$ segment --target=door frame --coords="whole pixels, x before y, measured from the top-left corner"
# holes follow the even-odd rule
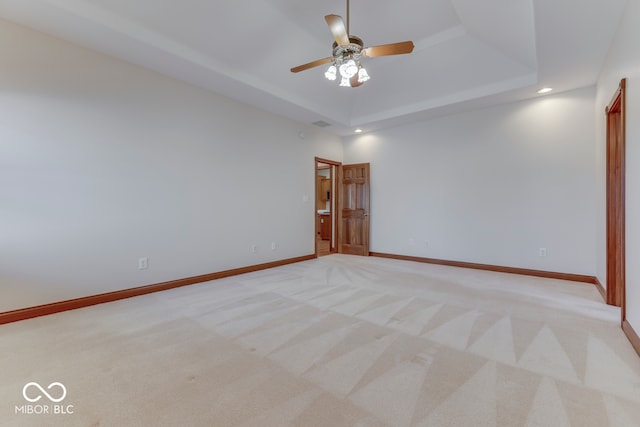
[[[338,245],[337,247],[338,238],[337,215],[338,203],[337,180],[339,168],[343,163],[318,157],[314,157],[314,196],[314,254],[316,258],[319,257],[318,245],[317,241],[318,229],[316,202],[318,198],[318,188],[317,184],[318,176],[318,163],[323,163],[331,166],[331,170],[330,175],[332,179],[331,186],[332,190],[331,205],[332,207],[330,215],[332,226],[332,230],[330,242],[330,253],[334,253],[338,251]]]
[[[606,258],[607,262],[606,289],[606,303],[612,305],[621,306],[621,323],[626,320],[626,306],[625,289],[626,285],[625,268],[625,178],[626,143],[625,137],[626,129],[626,79],[622,79],[610,102],[605,109],[606,121],[606,236]],[[617,144],[613,143],[614,137]]]

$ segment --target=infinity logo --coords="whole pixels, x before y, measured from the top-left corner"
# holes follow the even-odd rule
[[[41,385],[35,382],[28,382],[23,388],[23,396],[27,401],[31,402],[35,402],[39,401],[42,397],[42,395],[38,395],[38,396],[34,398],[30,398],[27,394],[27,390],[31,387],[35,387],[40,390],[41,394],[43,394],[51,401],[55,403],[60,402],[65,399],[67,392],[66,387],[62,383],[58,382],[54,382],[47,386],[48,391],[53,387],[58,386],[62,391],[61,397],[57,398],[52,397]]]

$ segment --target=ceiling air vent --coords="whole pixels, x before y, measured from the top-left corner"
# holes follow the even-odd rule
[[[326,127],[331,126],[330,123],[325,122],[325,121],[320,120],[318,121],[312,123],[312,124],[322,128]]]

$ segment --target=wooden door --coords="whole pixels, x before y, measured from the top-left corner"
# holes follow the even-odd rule
[[[339,168],[338,235],[338,249],[340,253],[369,256],[369,236],[370,224],[369,220],[370,204],[370,164],[362,164],[344,165]]]
[[[625,318],[624,296],[625,278],[625,92],[626,80],[622,79],[618,90],[606,110],[607,122],[607,258],[607,273],[606,296],[607,304],[618,306],[622,306],[622,320]]]

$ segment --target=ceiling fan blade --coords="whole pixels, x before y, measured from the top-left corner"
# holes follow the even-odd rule
[[[372,58],[375,57],[410,53],[413,51],[414,45],[412,41],[404,41],[404,42],[368,47],[362,50],[361,53],[364,56]]]
[[[325,19],[334,38],[336,42],[339,46],[346,46],[350,43],[346,28],[343,19],[338,15],[326,15]]]
[[[334,60],[330,57],[325,58],[321,59],[305,64],[292,68],[291,67],[291,72],[295,73],[319,66],[330,62]]]
[[[360,82],[358,76],[358,74],[355,74],[350,80],[350,86],[354,88],[357,87],[358,87],[364,84],[364,82]]]

